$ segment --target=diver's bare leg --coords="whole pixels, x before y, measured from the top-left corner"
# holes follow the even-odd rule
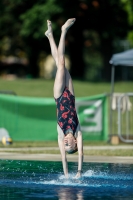
[[[55,80],[54,89],[54,97],[57,98],[61,95],[63,91],[65,86],[68,86],[66,85],[67,81],[68,83],[70,82],[66,79],[70,79],[70,77],[69,73],[65,67],[65,40],[66,34],[69,28],[74,24],[75,20],[75,18],[67,20],[65,24],[62,27],[62,31],[59,44],[58,49],[58,64],[56,76]]]
[[[53,36],[52,25],[51,21],[47,20],[47,25],[48,29],[45,33],[46,36],[48,37],[51,49],[51,53],[55,61],[57,66],[58,66],[58,56],[57,47],[55,43],[54,37]]]

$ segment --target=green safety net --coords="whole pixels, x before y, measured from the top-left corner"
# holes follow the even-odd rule
[[[0,94],[0,128],[5,128],[8,132],[11,138],[15,141],[36,141],[57,140],[57,127],[56,110],[56,106],[55,102],[53,98],[38,98],[24,97],[8,95]],[[107,98],[105,94],[91,97],[76,98],[76,107],[83,134],[83,138],[87,140],[107,140],[108,135],[107,116]]]

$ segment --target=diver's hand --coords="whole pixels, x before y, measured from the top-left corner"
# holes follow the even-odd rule
[[[80,179],[82,177],[82,173],[81,170],[78,170],[78,171],[75,177],[73,178],[76,179]]]
[[[67,174],[69,173],[65,174],[65,179],[67,179],[68,181],[69,177],[69,174]]]

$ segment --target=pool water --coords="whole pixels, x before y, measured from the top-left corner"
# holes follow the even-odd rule
[[[127,164],[88,163],[83,163],[83,176],[81,180],[74,180],[73,178],[76,173],[77,169],[77,163],[71,162],[68,164],[70,175],[69,180],[66,180],[63,174],[62,169],[62,163],[60,162],[34,161],[0,160],[0,199],[2,200],[11,199],[26,200],[30,199],[35,200],[35,199],[56,200],[91,200],[99,199],[106,200],[121,200],[123,199],[128,200],[133,199],[133,165]]]

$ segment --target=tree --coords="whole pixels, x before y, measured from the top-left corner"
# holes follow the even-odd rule
[[[47,40],[44,36],[44,31],[47,29],[46,24],[46,20],[48,19],[52,20],[55,38],[56,40],[59,39],[60,29],[61,25],[69,18],[74,17],[77,19],[75,24],[70,30],[67,35],[67,44],[66,51],[68,51],[70,56],[72,65],[71,68],[71,72],[72,76],[83,79],[86,71],[86,65],[84,61],[84,48],[86,48],[89,56],[90,48],[85,46],[88,40],[89,32],[93,31],[97,33],[95,37],[98,37],[99,43],[94,51],[99,51],[102,56],[103,62],[103,68],[102,79],[106,80],[110,80],[109,60],[113,52],[113,41],[119,38],[125,38],[130,28],[128,24],[127,13],[125,9],[125,3],[120,0],[117,1],[113,0],[68,0],[59,1],[61,0],[35,0],[31,1],[25,0],[1,0],[0,5],[1,10],[0,19],[0,25],[1,23],[0,32],[0,38],[2,39],[5,35],[11,38],[12,43],[10,50],[19,48],[24,50],[28,56],[30,63],[29,73],[31,73],[33,77],[38,77],[38,68],[37,63],[38,57],[41,51],[45,51],[48,55],[50,51],[49,45]],[[91,44],[93,45],[93,39],[89,38]],[[86,30],[88,32],[85,37]]]
[[[44,34],[44,30],[46,30],[46,20],[50,18],[53,18],[61,12],[61,8],[57,7],[56,0],[48,0],[44,1],[40,0],[28,1],[29,0],[22,1],[24,0],[18,0],[17,2],[14,0],[2,0],[0,3],[1,12],[0,17],[0,22],[1,26],[0,29],[1,31],[0,36],[1,40],[6,36],[10,38],[11,38],[11,48],[10,48],[8,53],[10,54],[12,52],[15,54],[15,49],[20,49],[26,52],[27,55],[29,60],[30,65],[29,68],[29,73],[34,77],[38,77],[38,69],[37,62],[39,54],[42,50],[48,51],[48,47],[45,43]],[[55,25],[54,28],[55,30]]]
[[[128,16],[128,20],[130,27],[130,31],[129,29],[128,36],[127,37],[130,42],[130,43],[133,48],[133,1],[131,0],[121,0],[124,4],[125,6],[124,7],[126,12],[127,12]]]
[[[30,65],[31,66],[30,70],[33,77],[37,77],[38,75],[37,58],[38,60],[39,53],[43,50],[47,51],[48,48],[44,40],[44,30],[46,30],[47,29],[46,24],[47,19],[52,18],[56,18],[56,14],[57,16],[63,10],[58,6],[57,5],[59,4],[56,4],[56,0],[46,0],[44,4],[43,1],[39,0],[41,1],[37,1],[37,3],[33,4],[33,6],[20,16],[21,21],[22,19],[22,24],[20,34],[24,39],[28,45],[28,50],[27,54],[29,55]]]
[[[113,49],[113,43],[115,39],[122,38],[126,37],[127,34],[130,27],[129,28],[127,17],[127,13],[124,8],[125,4],[119,0],[117,2],[113,0],[94,0],[86,1],[88,0],[80,1],[72,0],[68,0],[66,1],[62,1],[63,5],[61,6],[66,8],[65,16],[69,17],[68,16],[67,11],[69,7],[69,16],[73,16],[74,15],[77,19],[77,25],[72,29],[72,33],[73,37],[75,37],[72,41],[70,45],[70,50],[71,48],[74,54],[74,52],[73,47],[74,49],[75,47],[77,56],[75,54],[74,60],[71,56],[72,62],[72,66],[73,66],[72,70],[73,74],[74,75],[78,77],[83,77],[85,72],[85,66],[83,63],[83,46],[85,42],[85,38],[83,34],[87,29],[89,33],[92,30],[97,32],[99,37],[100,43],[99,47],[98,47],[103,59],[103,71],[102,80],[110,80],[110,70],[109,61],[111,57],[114,50]],[[89,53],[89,49],[88,47],[88,51]]]

